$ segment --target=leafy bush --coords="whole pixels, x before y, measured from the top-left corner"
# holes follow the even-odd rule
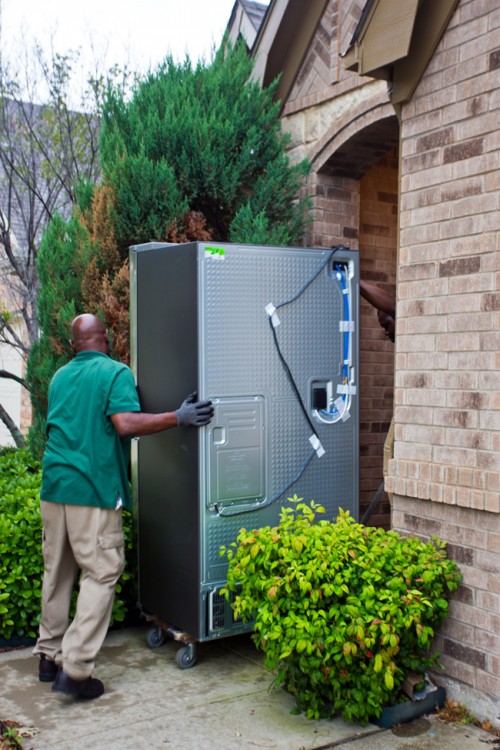
[[[429,651],[435,630],[448,614],[447,595],[458,587],[461,576],[456,564],[446,558],[445,544],[437,539],[425,543],[415,537],[404,538],[395,532],[361,525],[341,510],[335,523],[323,520],[314,523],[315,515],[325,510],[313,501],[310,506],[293,497],[296,507],[283,508],[278,526],[249,531],[242,529],[232,547],[220,549],[229,561],[228,579],[224,594],[233,600],[234,614],[246,621],[254,620],[254,642],[265,654],[264,665],[276,673],[276,685],[282,685],[295,697],[298,707],[310,718],[330,717],[340,710],[345,719],[363,723],[380,714],[384,706],[396,703],[407,671],[411,670],[422,674],[439,659]]]
[[[43,564],[41,545],[42,535],[42,523],[39,504],[39,495],[41,483],[41,466],[27,450],[2,449],[0,453],[0,638],[9,640],[15,637],[35,638],[37,634],[40,611]],[[112,622],[122,622],[136,602],[135,581],[135,536],[132,514],[124,513],[124,526],[127,567],[118,585],[112,615]]]
[[[43,562],[41,552],[42,524],[39,507],[39,494],[41,479],[40,464],[25,450],[4,451],[0,458],[0,637],[9,639],[15,636],[34,637],[38,624],[43,571]]]

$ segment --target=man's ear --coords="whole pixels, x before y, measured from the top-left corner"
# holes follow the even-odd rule
[[[72,340],[70,340],[68,341],[69,345],[73,351],[76,351],[74,341]]]

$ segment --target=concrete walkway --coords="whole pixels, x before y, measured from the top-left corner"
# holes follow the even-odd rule
[[[91,702],[75,701],[51,692],[51,684],[39,683],[37,675],[38,662],[30,648],[0,653],[0,718],[21,722],[33,735],[23,741],[25,750],[224,750],[314,750],[343,747],[353,750],[403,750],[408,747],[423,750],[483,750],[500,746],[498,738],[475,727],[445,724],[430,715],[393,729],[381,729],[371,724],[364,727],[347,723],[341,719],[313,721],[291,713],[295,703],[284,690],[270,690],[271,676],[262,666],[262,658],[246,635],[198,644],[196,666],[180,670],[174,660],[180,644],[167,640],[160,648],[151,649],[145,644],[146,628],[138,627],[110,633],[102,650],[95,673],[105,683],[106,693],[100,698]]]

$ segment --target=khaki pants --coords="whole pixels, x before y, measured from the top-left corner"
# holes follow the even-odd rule
[[[33,653],[42,654],[62,665],[66,673],[74,679],[81,680],[90,676],[95,666],[95,660],[105,638],[110,620],[116,584],[124,569],[124,546],[121,509],[109,510],[99,508],[42,501],[44,574],[42,593],[42,613],[38,640]],[[81,572],[75,617],[69,625],[69,612],[73,588],[78,568]]]

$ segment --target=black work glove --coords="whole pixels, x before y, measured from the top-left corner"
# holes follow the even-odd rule
[[[198,427],[206,425],[210,422],[214,414],[214,409],[211,401],[197,401],[197,393],[193,392],[186,398],[176,412],[178,426],[193,426]]]

